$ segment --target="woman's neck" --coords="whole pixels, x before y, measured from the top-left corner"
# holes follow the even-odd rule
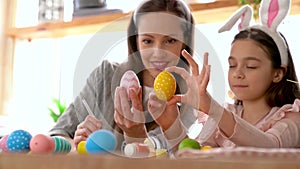
[[[151,75],[149,71],[145,70],[143,70],[142,75],[143,82],[143,86],[153,87],[154,81],[155,78]]]
[[[270,112],[271,108],[266,102],[264,99],[260,99],[262,100],[250,101],[243,101],[243,109],[242,118],[248,122],[254,125],[260,121],[262,119]]]

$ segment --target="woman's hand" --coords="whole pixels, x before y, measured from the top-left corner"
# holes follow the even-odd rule
[[[148,107],[149,112],[158,125],[162,128],[163,131],[166,131],[174,122],[178,117],[179,113],[179,112],[176,101],[174,104],[167,105],[165,101],[162,101],[158,99],[154,93],[155,92],[151,92],[149,96]]]
[[[102,121],[97,119],[94,117],[90,115],[88,115],[82,123],[81,123],[77,126],[77,130],[75,131],[75,135],[73,140],[74,140],[75,147],[77,148],[78,144],[82,141],[83,141],[87,140],[88,136],[92,133],[102,128]]]
[[[177,102],[181,102],[189,105],[195,108],[195,109],[207,112],[209,111],[210,101],[209,96],[206,89],[209,81],[210,75],[210,65],[208,65],[208,53],[205,53],[201,72],[199,75],[199,70],[198,65],[189,53],[185,50],[184,51],[183,49],[182,54],[184,57],[188,62],[190,66],[191,72],[191,74],[187,72],[184,68],[172,67],[167,68],[166,70],[172,72],[174,72],[180,75],[186,81],[188,88],[187,92],[185,94],[177,95],[173,96],[169,102],[168,100],[168,104],[173,104]]]
[[[114,119],[116,123],[123,131],[126,136],[133,138],[146,138],[147,134],[147,132],[144,124],[145,122],[145,116],[143,111],[142,100],[142,90],[141,86],[137,91],[134,89],[130,89],[129,91],[129,95],[131,100],[132,108],[130,105],[130,101],[128,101],[128,98],[127,93],[125,88],[121,87],[117,87],[115,91],[115,97],[114,104],[115,108],[114,115]]]

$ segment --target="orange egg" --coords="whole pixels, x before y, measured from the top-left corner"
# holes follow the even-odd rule
[[[166,101],[170,100],[175,93],[176,89],[176,82],[175,78],[171,73],[166,71],[162,71],[162,72],[158,74],[159,75],[155,78],[154,85],[154,93],[156,94],[157,98],[161,100]]]
[[[30,149],[32,153],[52,153],[54,149],[55,145],[54,141],[50,136],[42,134],[37,134],[37,135],[33,137],[30,141]]]

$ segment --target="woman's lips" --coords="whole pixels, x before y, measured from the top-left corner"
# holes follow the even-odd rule
[[[154,61],[156,62],[151,62],[151,64],[153,67],[154,68],[159,70],[163,70],[167,67],[168,63],[169,62],[164,62]]]

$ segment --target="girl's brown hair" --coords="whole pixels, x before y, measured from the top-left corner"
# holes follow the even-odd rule
[[[288,63],[286,72],[281,81],[277,83],[272,83],[269,88],[266,92],[266,101],[270,107],[280,107],[286,104],[292,104],[295,99],[300,97],[299,84],[288,81],[290,80],[298,82],[295,69],[290,50],[286,41],[283,35],[281,35],[284,39],[287,46],[288,59]],[[272,62],[273,69],[284,69],[280,66],[282,65],[279,51],[277,46],[274,41],[269,35],[262,31],[254,28],[250,28],[242,31],[237,34],[234,38],[233,43],[237,40],[244,39],[249,39],[253,40],[262,46],[262,47],[267,53],[270,57],[269,58]]]

